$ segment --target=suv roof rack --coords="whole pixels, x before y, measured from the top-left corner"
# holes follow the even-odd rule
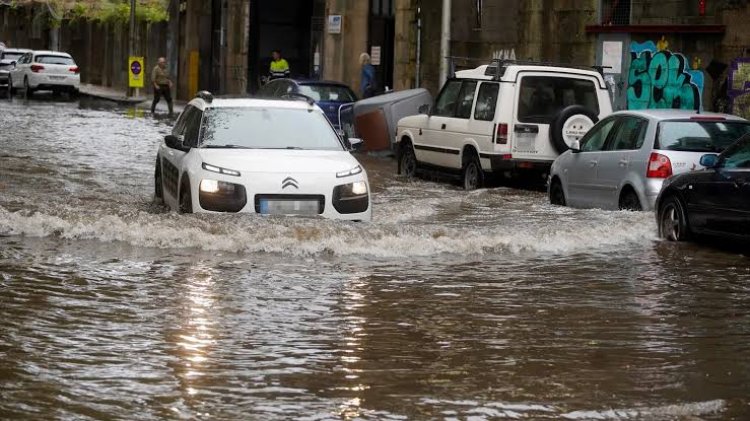
[[[586,70],[595,70],[603,76],[605,68],[610,68],[610,66],[590,65],[557,62],[526,60],[504,59],[493,58],[489,60],[489,64],[485,72],[485,76],[492,76],[494,80],[498,80],[503,77],[508,66],[515,65],[549,66],[574,68]],[[488,59],[484,58],[460,57],[448,57],[452,60],[460,60],[472,62],[487,63]]]

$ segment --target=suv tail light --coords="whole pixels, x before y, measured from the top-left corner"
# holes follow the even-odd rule
[[[30,66],[30,70],[35,73],[38,73],[39,71],[44,69],[44,66],[36,64],[33,64]]]
[[[650,156],[648,165],[647,174],[647,178],[666,178],[670,177],[673,173],[672,167],[670,159],[666,156],[655,152],[652,152]]]
[[[508,128],[509,128],[508,124],[501,123],[496,126],[496,136],[495,140],[497,144],[507,144],[508,142]]]
[[[74,73],[77,74],[81,71],[80,70],[78,66],[74,66],[69,68],[69,71]]]

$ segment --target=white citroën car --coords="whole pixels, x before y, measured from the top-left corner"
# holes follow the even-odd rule
[[[157,155],[155,173],[155,196],[173,209],[182,212],[245,212],[261,214],[302,215],[357,221],[370,221],[371,215],[370,188],[365,170],[350,152],[361,140],[343,138],[337,134],[321,109],[311,102],[291,99],[270,100],[252,99],[214,99],[209,92],[202,92],[189,103],[160,147]]]

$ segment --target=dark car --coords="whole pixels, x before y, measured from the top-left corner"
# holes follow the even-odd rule
[[[704,235],[742,241],[743,245],[750,242],[750,134],[739,139],[719,155],[709,154],[702,156],[700,163],[707,169],[678,175],[666,181],[656,203],[656,215],[660,236],[673,241],[683,241],[697,235]]]
[[[357,98],[354,92],[346,85],[340,82],[326,81],[312,81],[288,79],[276,79],[268,83],[261,88],[258,93],[258,97],[277,98],[291,94],[301,94],[313,99],[322,110],[337,130],[341,128],[339,113],[340,107],[355,102]]]

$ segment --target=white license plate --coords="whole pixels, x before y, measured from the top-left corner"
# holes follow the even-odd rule
[[[66,79],[66,76],[50,76],[48,77],[52,80],[62,80]]]
[[[260,202],[260,214],[283,215],[317,215],[319,212],[319,202],[316,200],[276,200],[262,199]]]

